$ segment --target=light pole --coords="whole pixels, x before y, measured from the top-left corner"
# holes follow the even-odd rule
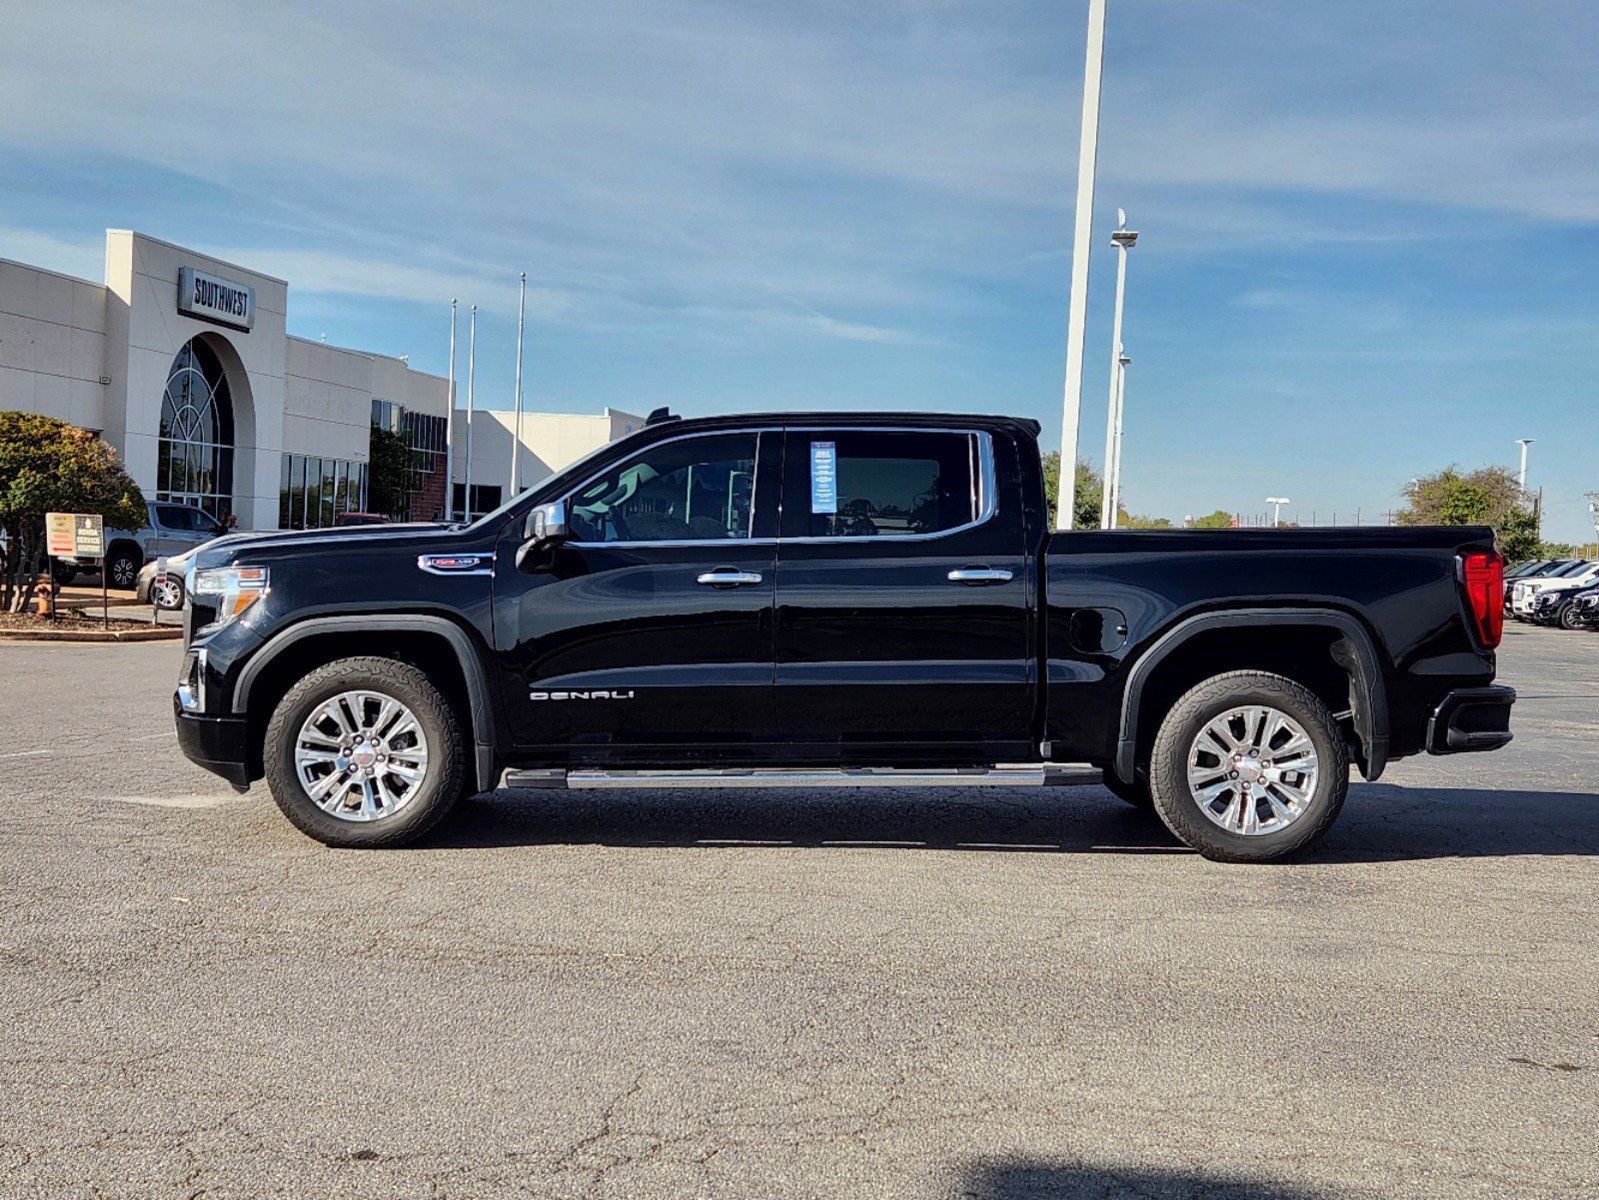
[[[1519,483],[1520,490],[1525,491],[1527,483],[1528,455],[1528,449],[1535,439],[1527,438],[1516,439],[1521,448]]]
[[[1132,360],[1124,354],[1118,358],[1116,368],[1117,389],[1114,412],[1114,442],[1111,453],[1110,482],[1108,486],[1110,501],[1109,528],[1118,528],[1122,489],[1121,482],[1123,419],[1127,373]]]
[[[1118,455],[1119,443],[1124,348],[1123,341],[1123,320],[1129,250],[1136,244],[1139,234],[1126,228],[1125,210],[1117,209],[1118,226],[1111,236],[1112,245],[1118,250],[1117,282],[1114,312],[1105,458],[1105,479],[1102,491],[1101,528],[1114,528],[1116,524],[1116,509],[1113,497],[1115,461]]]
[[[1291,503],[1290,498],[1274,497],[1267,497],[1265,502],[1274,506],[1273,515],[1273,528],[1280,526],[1280,517],[1281,507]]]
[[[514,428],[510,477],[510,497],[520,495],[520,483],[519,460],[520,456],[523,396],[522,377],[525,318],[526,272],[521,272],[520,279],[519,308],[515,378],[514,415]]]
[[[1086,324],[1086,315],[1106,11],[1106,0],[1089,0],[1088,26],[1069,308],[1056,529],[1072,529],[1075,497],[1075,482]]]
[[[446,423],[445,441],[446,445],[444,516],[447,523],[453,521],[453,470],[454,416],[456,404],[455,380],[457,307],[457,300],[452,298],[451,305]]]
[[[467,390],[464,502],[463,509],[464,519],[470,523],[473,519],[473,500],[472,493],[473,471],[473,431],[475,364],[475,346],[477,319],[477,307],[474,303],[470,310],[469,325],[468,377]]]

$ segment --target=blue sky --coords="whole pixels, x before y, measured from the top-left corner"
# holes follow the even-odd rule
[[[105,227],[127,227],[213,251],[290,279],[290,330],[445,368],[449,296],[480,303],[479,402],[510,405],[517,271],[531,279],[528,403],[537,409],[714,412],[785,407],[986,410],[1037,417],[1057,442],[1086,3],[682,2],[232,4],[217,1],[10,3],[0,36],[0,254],[99,279]],[[1111,0],[1082,449],[1102,456],[1113,262],[1104,244],[1119,204],[1145,236],[1131,262],[1125,492],[1130,508],[1177,518],[1218,508],[1258,512],[1264,495],[1290,495],[1295,516],[1376,518],[1408,478],[1449,464],[1515,463],[1515,437],[1534,437],[1531,481],[1546,488],[1547,537],[1591,538],[1583,492],[1598,488],[1599,4],[1572,2]]]

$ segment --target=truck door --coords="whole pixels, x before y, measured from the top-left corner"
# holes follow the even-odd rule
[[[1029,755],[1032,703],[1031,578],[1013,442],[980,430],[839,428],[790,428],[786,434],[782,531],[778,553],[776,674],[778,734],[802,757],[854,764],[906,759],[960,763],[1013,760]]]
[[[552,762],[712,765],[739,761],[773,729],[772,636],[779,433],[753,431],[693,434],[657,442],[575,486],[566,498],[570,536],[539,569],[524,573],[513,564],[519,533],[512,531],[498,549],[495,571],[495,637],[502,649],[502,683],[518,747],[547,751]]]

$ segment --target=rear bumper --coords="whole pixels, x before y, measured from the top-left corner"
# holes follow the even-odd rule
[[[173,702],[179,747],[187,758],[198,765],[220,776],[241,791],[249,788],[248,745],[245,718],[201,716],[185,713],[175,696]]]
[[[1449,693],[1437,707],[1428,724],[1427,749],[1432,755],[1495,750],[1512,741],[1509,725],[1510,711],[1517,697],[1513,688],[1497,685],[1488,687],[1459,689]]]

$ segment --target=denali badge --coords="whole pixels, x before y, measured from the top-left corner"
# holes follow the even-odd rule
[[[437,575],[492,575],[493,556],[484,554],[423,554],[418,557],[417,564],[422,571]]]
[[[530,692],[530,701],[595,700],[601,701],[610,700],[620,701],[634,699],[634,690],[619,691],[605,690],[562,691],[542,691],[534,690]]]

